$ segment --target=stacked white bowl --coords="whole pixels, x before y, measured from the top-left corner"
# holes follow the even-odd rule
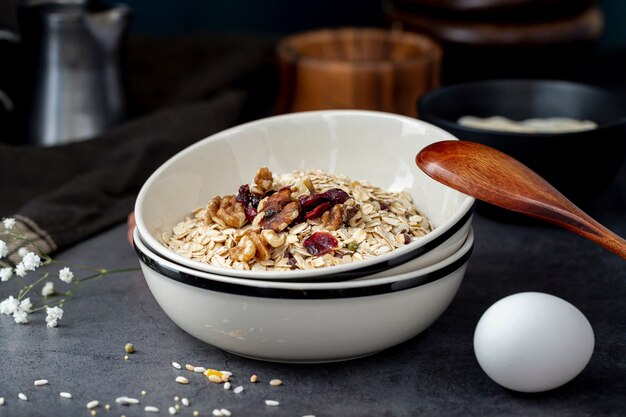
[[[386,113],[349,110],[336,110],[288,114],[255,121],[220,132],[185,149],[161,166],[147,181],[140,192],[135,207],[136,222],[135,245],[147,283],[163,311],[181,328],[201,340],[235,354],[265,360],[291,362],[320,362],[344,360],[371,354],[407,340],[421,332],[440,316],[452,300],[462,280],[473,245],[471,222],[474,200],[430,179],[414,163],[415,155],[429,143],[456,138],[443,130],[415,119]],[[224,268],[186,258],[166,247],[160,239],[196,208],[206,206],[211,197],[232,193],[252,179],[260,166],[268,166],[276,174],[299,170],[316,169],[368,182],[390,191],[405,191],[410,194],[416,207],[433,224],[433,231],[395,250],[357,262],[329,267],[278,272]]]

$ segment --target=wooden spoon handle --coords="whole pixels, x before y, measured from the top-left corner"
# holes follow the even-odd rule
[[[554,222],[561,226],[590,240],[621,257],[626,260],[626,240],[600,224],[578,208],[577,213],[572,213],[573,218],[578,224],[574,225],[558,222]]]

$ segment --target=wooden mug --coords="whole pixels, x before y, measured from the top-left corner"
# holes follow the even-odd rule
[[[416,101],[422,94],[440,85],[442,51],[440,46],[428,37],[409,32],[369,28],[343,28],[313,31],[289,36],[278,42],[277,51],[281,77],[281,84],[277,108],[279,113],[327,109],[360,109],[386,111],[416,117]]]

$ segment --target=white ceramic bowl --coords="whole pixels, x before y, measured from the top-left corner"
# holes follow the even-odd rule
[[[174,156],[153,173],[143,186],[136,201],[135,212],[137,227],[146,244],[158,254],[179,264],[196,270],[237,277],[261,279],[314,280],[323,277],[327,280],[345,280],[378,273],[424,255],[452,237],[471,217],[474,199],[432,180],[416,167],[415,156],[424,146],[437,141],[455,139],[452,135],[436,127],[412,118],[379,112],[347,110],[296,113],[263,119],[222,131],[191,146]],[[205,206],[214,195],[234,194],[241,184],[249,183],[259,167],[265,165],[277,174],[306,169],[321,169],[327,172],[346,175],[356,180],[367,180],[372,184],[393,191],[406,191],[413,197],[416,207],[430,219],[435,228],[431,233],[391,252],[358,262],[325,268],[282,272],[262,271],[242,271],[219,267],[187,259],[163,246],[160,241],[163,232],[168,233],[195,208]]]
[[[431,325],[446,309],[456,293],[463,278],[474,240],[472,231],[459,251],[441,262],[421,270],[386,278],[326,283],[312,283],[250,280],[208,273],[179,266],[151,251],[142,241],[137,228],[134,235],[135,246],[146,281],[154,297],[163,310],[180,328],[199,339],[219,348],[241,356],[270,361],[308,363],[346,360],[372,354],[410,339]]]

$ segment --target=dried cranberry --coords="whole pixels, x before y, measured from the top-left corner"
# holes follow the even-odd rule
[[[291,252],[287,251],[287,256],[289,265],[293,267],[297,267],[297,261],[296,259]]]
[[[302,196],[298,198],[300,205],[304,211],[308,211],[312,209],[322,203],[326,202],[326,200],[322,194],[309,194],[311,195]]]
[[[311,255],[321,255],[329,252],[334,249],[338,246],[338,242],[336,238],[331,234],[327,232],[316,232],[306,239],[303,243],[304,246]]]
[[[379,203],[381,210],[387,210],[389,209],[389,205],[386,203],[382,201],[379,201]]]
[[[248,183],[240,186],[238,191],[237,198],[236,198],[238,202],[245,206],[249,204],[251,197],[252,192],[251,194]]]
[[[254,219],[257,215],[258,213],[256,209],[251,205],[249,205],[245,207],[245,216],[248,221],[252,223]]]
[[[331,207],[329,202],[326,202],[319,205],[310,211],[304,216],[306,220],[318,218],[319,217],[326,211]]]
[[[321,194],[325,199],[331,203],[331,205],[342,204],[349,199],[349,195],[344,191],[338,188],[333,188]]]

